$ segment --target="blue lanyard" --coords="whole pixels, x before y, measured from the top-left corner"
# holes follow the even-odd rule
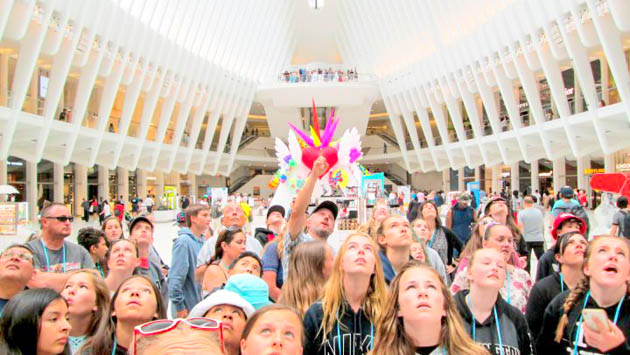
[[[511,305],[510,298],[511,300],[510,289],[510,275],[509,271],[507,272],[506,273],[506,299],[507,303]]]
[[[339,354],[343,353],[342,349],[341,340],[341,336],[340,327],[339,325],[340,321],[337,312],[337,330]],[[373,348],[374,331],[374,327],[372,322],[370,322],[370,337],[371,335],[370,342],[370,350],[374,349]]]
[[[564,292],[564,278],[562,273],[560,273],[560,280],[561,288],[561,292]]]
[[[99,263],[96,263],[96,267],[103,278],[107,277],[106,276],[103,271],[102,268],[101,268]]]
[[[578,322],[578,326],[577,331],[575,336],[574,347],[572,354],[577,354],[579,336],[582,331],[583,322],[583,317],[581,314]],[[625,292],[617,306],[613,322],[616,326],[618,320],[621,308],[626,296]],[[585,309],[591,293],[592,292],[588,291],[585,298],[584,302],[583,309]]]
[[[500,350],[501,355],[504,355],[504,350],[502,342],[502,338],[501,334],[500,325],[496,309],[496,303],[494,307],[493,305],[493,313],[495,321],[497,331]],[[473,341],[477,342],[476,341],[476,321],[474,313],[472,307],[470,299],[470,294],[468,294],[467,297],[468,305],[471,312],[472,318],[472,333]]]
[[[40,241],[42,245],[45,257],[46,263],[46,268],[47,272],[50,272],[50,264],[49,257],[47,252],[47,248],[42,239],[40,239]],[[62,256],[63,270],[64,274],[66,271],[66,255],[65,242],[62,246],[62,251],[63,257]]]
[[[117,339],[118,338],[114,337],[114,341],[112,349],[111,355],[114,355],[116,353],[117,347]]]
[[[430,241],[429,240],[428,246],[431,248],[433,244],[436,237],[437,231],[437,227],[434,231]]]

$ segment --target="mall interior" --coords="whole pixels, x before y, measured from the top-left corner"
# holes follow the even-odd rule
[[[214,186],[265,198],[273,192],[267,184],[279,166],[274,147],[276,138],[286,141],[290,123],[305,130],[317,120],[322,128],[331,112],[340,120],[335,139],[346,129],[356,128],[361,137],[362,165],[371,171],[384,173],[390,185],[410,185],[416,190],[463,190],[467,182],[479,180],[484,190],[557,191],[563,184],[589,191],[594,206],[598,201],[588,185],[592,174],[600,172],[630,172],[630,3],[626,0],[490,0],[468,1],[284,0],[188,1],[129,0],[0,0],[0,184],[10,184],[19,191],[13,201],[28,203],[29,216],[36,215],[38,199],[68,203],[78,215],[81,201],[95,196],[110,200],[119,197],[181,195],[202,196]]]

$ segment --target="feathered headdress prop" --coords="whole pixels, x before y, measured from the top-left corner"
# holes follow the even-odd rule
[[[288,146],[278,138],[276,138],[275,147],[280,168],[269,183],[269,187],[273,189],[280,186],[275,196],[280,192],[286,192],[287,196],[295,195],[303,186],[312,168],[315,161],[320,155],[328,161],[329,169],[319,177],[314,196],[318,196],[339,187],[344,190],[348,187],[359,186],[363,175],[368,173],[357,161],[362,157],[360,137],[356,128],[346,130],[338,141],[332,141],[340,120],[334,117],[334,108],[330,113],[323,131],[320,130],[316,107],[313,99],[313,124],[310,128],[310,135],[304,132],[290,123],[291,131],[289,131]]]

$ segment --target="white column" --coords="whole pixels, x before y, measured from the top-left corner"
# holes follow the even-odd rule
[[[555,192],[559,192],[560,188],[566,185],[566,165],[565,158],[559,158],[554,160],[553,161],[553,187]]]
[[[109,168],[99,165],[98,168],[98,196],[104,200],[109,200]]]
[[[510,192],[516,191],[520,191],[521,190],[520,183],[520,179],[519,162],[518,162],[511,164],[510,169],[511,167],[511,172],[510,176],[511,180],[511,190]]]
[[[63,203],[64,201],[64,166],[55,162],[53,165],[53,198],[54,202]],[[76,200],[75,203],[76,205]]]
[[[607,105],[608,103],[609,105],[609,94],[608,90],[609,82],[609,70],[607,61],[605,55],[604,57],[603,55],[599,57],[600,61],[600,66],[601,84],[602,94],[601,99],[603,99]]]
[[[450,169],[444,169],[442,172],[442,181],[443,191],[446,192],[450,191]]]
[[[8,184],[7,183],[7,161],[5,160],[0,160],[0,185]],[[7,201],[8,195],[0,195],[0,202],[4,202]]]
[[[582,157],[577,159],[577,170],[578,188],[581,189],[587,190],[590,188],[587,177],[585,173],[585,169],[591,169],[591,161],[590,156],[585,156],[587,157]]]
[[[120,167],[117,170],[118,179],[117,180],[117,184],[118,196],[115,196],[115,199],[119,199],[122,194],[122,201],[129,201],[129,174],[127,169]]]
[[[496,193],[500,192],[502,188],[502,165],[496,165],[492,167],[492,190],[495,194]]]
[[[37,216],[38,212],[37,205],[38,194],[37,175],[37,163],[26,161],[26,201],[28,202],[29,214],[29,218],[33,221],[37,221]]]
[[[196,198],[198,191],[197,176],[190,172],[189,172],[188,176],[190,183],[190,193],[189,193],[191,201],[196,201]]]
[[[8,65],[9,55],[6,53],[0,53],[0,106],[8,106],[8,89],[9,85],[8,80]]]
[[[38,107],[38,81],[39,71],[37,66],[33,72],[33,74],[29,88],[30,102],[31,112],[35,114],[38,114],[37,105]]]
[[[88,198],[87,177],[87,167],[76,163],[74,163],[74,202],[74,214],[78,216],[83,216],[83,210],[81,204],[83,200]]]
[[[609,154],[604,156],[604,164],[605,172],[608,173],[614,172],[616,171],[615,164],[615,157],[614,152],[613,154]]]
[[[459,191],[463,191],[466,189],[465,186],[465,179],[464,181],[465,175],[465,170],[464,168],[460,168],[459,170],[458,168],[458,189]]]
[[[137,193],[137,196],[142,198],[146,198],[147,192],[147,174],[145,170],[141,169],[137,169],[136,172],[136,183],[137,187],[136,189]]]
[[[532,193],[534,193],[538,190],[539,193],[541,193],[540,189],[539,176],[539,161],[537,160],[532,160],[531,165],[530,163],[531,179]]]
[[[156,189],[155,193],[157,200],[161,201],[162,198],[164,194],[164,173],[162,172],[157,172],[155,173],[156,177],[156,184],[155,182]],[[146,197],[145,195],[143,198]]]

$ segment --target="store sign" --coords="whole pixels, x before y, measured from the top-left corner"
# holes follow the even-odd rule
[[[584,169],[584,174],[586,175],[590,175],[600,173],[605,173],[605,169]]]
[[[616,165],[616,171],[621,172],[626,172],[630,171],[630,163],[621,163]]]
[[[7,203],[0,203],[0,235],[17,235],[17,225],[18,211],[16,203],[9,202]]]

